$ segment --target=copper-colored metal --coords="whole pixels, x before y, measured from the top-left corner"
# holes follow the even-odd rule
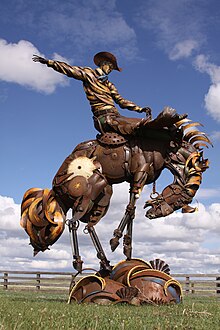
[[[127,277],[128,287],[135,287],[139,290],[140,294],[140,298],[142,302],[148,302],[149,300],[157,304],[165,304],[173,302],[177,303],[181,302],[182,295],[182,291],[180,283],[172,278],[172,277],[160,271],[151,269],[139,270],[135,271],[135,269],[131,269]]]
[[[71,287],[69,298],[69,303],[75,301],[79,303],[96,303],[100,304],[123,303],[127,303],[138,306],[142,304],[157,304],[180,303],[182,298],[182,289],[181,284],[160,268],[169,269],[169,266],[163,261],[159,259],[153,260],[149,263],[139,259],[132,259],[128,261],[122,261],[114,267],[110,273],[110,276],[103,276],[99,273],[92,275],[86,276],[79,280],[75,285]]]
[[[114,69],[119,71],[123,70],[122,69],[118,67],[117,61],[116,57],[112,54],[108,52],[101,52],[97,53],[94,57],[94,63],[98,66],[100,66],[101,63],[107,61],[105,62],[110,62],[113,66]]]
[[[151,268],[152,268],[151,264],[141,259],[133,258],[130,260],[124,260],[115,265],[112,269],[110,276],[110,278],[118,282],[123,283],[125,280],[125,278],[130,269],[137,266],[141,267],[142,269]]]
[[[45,251],[51,245],[55,243],[62,233],[64,229],[65,221],[65,217],[63,212],[60,206],[57,202],[55,198],[53,190],[46,189],[30,188],[25,194],[21,206],[21,218],[20,223],[30,237],[30,242],[34,249],[34,256],[40,251]]]
[[[141,107],[130,101],[123,98],[119,93],[113,83],[108,80],[108,75],[113,69],[120,71],[122,70],[118,66],[116,57],[112,54],[108,52],[100,52],[94,56],[94,61],[98,68],[94,69],[87,67],[71,66],[68,64],[63,62],[46,59],[36,55],[33,56],[33,61],[42,63],[60,73],[72,78],[82,81],[84,90],[87,98],[90,104],[93,115],[94,125],[97,130],[101,133],[112,131],[127,135],[127,134],[131,134],[136,131],[142,121],[141,119],[125,117],[120,115],[114,103],[116,103],[123,109],[139,112],[145,112],[147,117],[145,122],[148,122],[151,118],[151,109],[148,107]]]
[[[92,302],[100,304],[109,304],[109,303],[121,300],[121,296],[117,294],[118,289],[119,290],[126,287],[122,284],[107,278],[103,278],[97,275],[91,275],[84,277],[80,280],[77,283],[72,289],[70,293],[69,300],[69,304],[73,299],[79,303],[85,302]]]
[[[94,125],[101,134],[97,136],[97,139],[80,143],[65,160],[54,177],[52,190],[34,188],[26,193],[22,202],[22,213],[21,224],[30,236],[35,252],[43,251],[56,241],[63,231],[65,215],[69,209],[72,209],[74,223],[80,221],[85,223],[96,248],[98,257],[106,269],[111,268],[93,228],[107,212],[112,194],[112,185],[126,181],[130,183],[130,198],[123,217],[110,242],[112,250],[116,249],[125,229],[126,231],[123,242],[124,253],[129,261],[132,256],[132,230],[136,203],[144,186],[155,182],[165,168],[169,169],[174,176],[174,181],[170,184],[159,194],[154,188],[150,199],[145,203],[145,207],[149,207],[145,215],[150,219],[167,216],[176,210],[181,209],[185,212],[193,212],[192,208],[188,207],[196,193],[202,181],[202,174],[208,167],[208,160],[203,158],[201,147],[212,143],[206,135],[195,128],[199,123],[191,123],[186,114],[180,116],[173,108],[167,107],[152,121],[150,108],[141,108],[134,103],[123,98],[118,92],[116,88],[108,79],[107,74],[114,69],[119,70],[116,59],[111,53],[103,52],[96,55],[95,62],[99,67],[95,69],[85,67],[71,66],[63,62],[50,60],[34,55],[33,60],[45,64],[58,72],[82,81],[85,92],[93,113]],[[121,116],[116,108],[115,103],[122,108],[139,112],[146,112],[147,119],[128,118]],[[77,253],[75,263],[80,269],[76,228],[73,229],[72,235]]]
[[[57,227],[51,215],[55,213],[58,206],[63,209],[64,215],[71,207],[75,221],[79,220],[91,227],[97,224],[106,213],[108,209],[112,193],[112,185],[124,181],[130,182],[130,199],[123,217],[110,242],[112,250],[116,249],[126,227],[127,229],[124,239],[124,253],[129,260],[132,255],[132,226],[135,215],[135,205],[145,184],[154,183],[164,168],[170,169],[174,176],[174,182],[163,189],[162,193],[151,194],[151,199],[146,202],[145,207],[150,207],[147,211],[146,216],[151,219],[166,216],[177,210],[182,208],[184,213],[195,210],[187,206],[192,200],[202,181],[202,174],[208,167],[208,160],[204,158],[199,144],[199,150],[190,141],[201,137],[193,128],[190,140],[186,142],[184,131],[178,123],[177,128],[175,123],[186,122],[174,114],[166,108],[156,119],[139,127],[136,136],[119,138],[117,133],[109,132],[95,140],[80,143],[66,159],[54,177],[52,191],[45,190],[43,194],[39,189],[31,190],[24,198],[22,205],[22,223],[31,237],[31,241],[35,243],[36,250],[45,250],[49,244],[43,245],[39,243],[38,234],[45,236],[44,231],[35,230],[39,225],[46,226],[48,222]],[[167,117],[172,117],[173,126],[159,129],[163,122],[167,123]],[[96,246],[98,256],[103,256],[101,249],[99,243]],[[109,266],[108,260],[101,258],[103,264]],[[187,132],[187,140],[190,132],[190,126]],[[54,242],[50,238],[47,242]],[[49,198],[52,193],[53,200]]]

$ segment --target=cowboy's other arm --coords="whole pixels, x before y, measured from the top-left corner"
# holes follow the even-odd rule
[[[116,88],[113,83],[110,83],[110,88],[112,97],[115,102],[123,109],[127,109],[133,111],[139,112],[143,112],[145,108],[140,107],[134,103],[130,101],[125,99],[121,96]]]

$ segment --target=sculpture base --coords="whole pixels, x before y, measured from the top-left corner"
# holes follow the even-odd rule
[[[70,292],[68,303],[74,302],[81,303],[93,303],[106,305],[107,304],[127,303],[133,305],[151,304],[155,305],[175,303],[176,304],[181,302],[182,298],[182,289],[180,283],[173,278],[169,273],[170,270],[168,265],[163,261],[159,259],[156,259],[149,262],[139,259],[133,259],[129,260],[123,260],[113,267],[111,272],[108,273],[98,272],[91,275],[85,276],[76,283],[71,283]]]

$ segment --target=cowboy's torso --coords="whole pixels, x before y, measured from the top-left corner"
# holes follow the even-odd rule
[[[83,85],[86,96],[91,106],[92,111],[94,115],[98,117],[103,114],[109,113],[113,113],[118,114],[118,112],[114,104],[114,101],[112,96],[112,92],[115,86],[104,76],[103,72],[99,69],[93,70],[90,68],[84,68],[84,76]]]

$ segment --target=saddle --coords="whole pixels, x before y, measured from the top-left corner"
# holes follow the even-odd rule
[[[163,111],[153,120],[149,121],[149,119],[142,119],[137,125],[134,135],[139,135],[147,137],[148,135],[146,130],[150,130],[151,132],[149,136],[149,138],[152,134],[152,130],[159,130],[161,131],[169,129],[172,126],[178,122],[186,118],[187,114],[180,115],[177,113],[175,109],[169,107],[165,107]],[[98,141],[101,145],[114,146],[120,146],[126,143],[129,139],[129,135],[121,135],[116,132],[106,132],[102,134],[98,134],[96,137]],[[153,137],[156,138],[156,136]]]
[[[125,144],[129,140],[126,137],[119,134],[115,132],[107,132],[103,134],[98,134],[96,137],[98,141],[101,145],[116,146],[120,146]]]

